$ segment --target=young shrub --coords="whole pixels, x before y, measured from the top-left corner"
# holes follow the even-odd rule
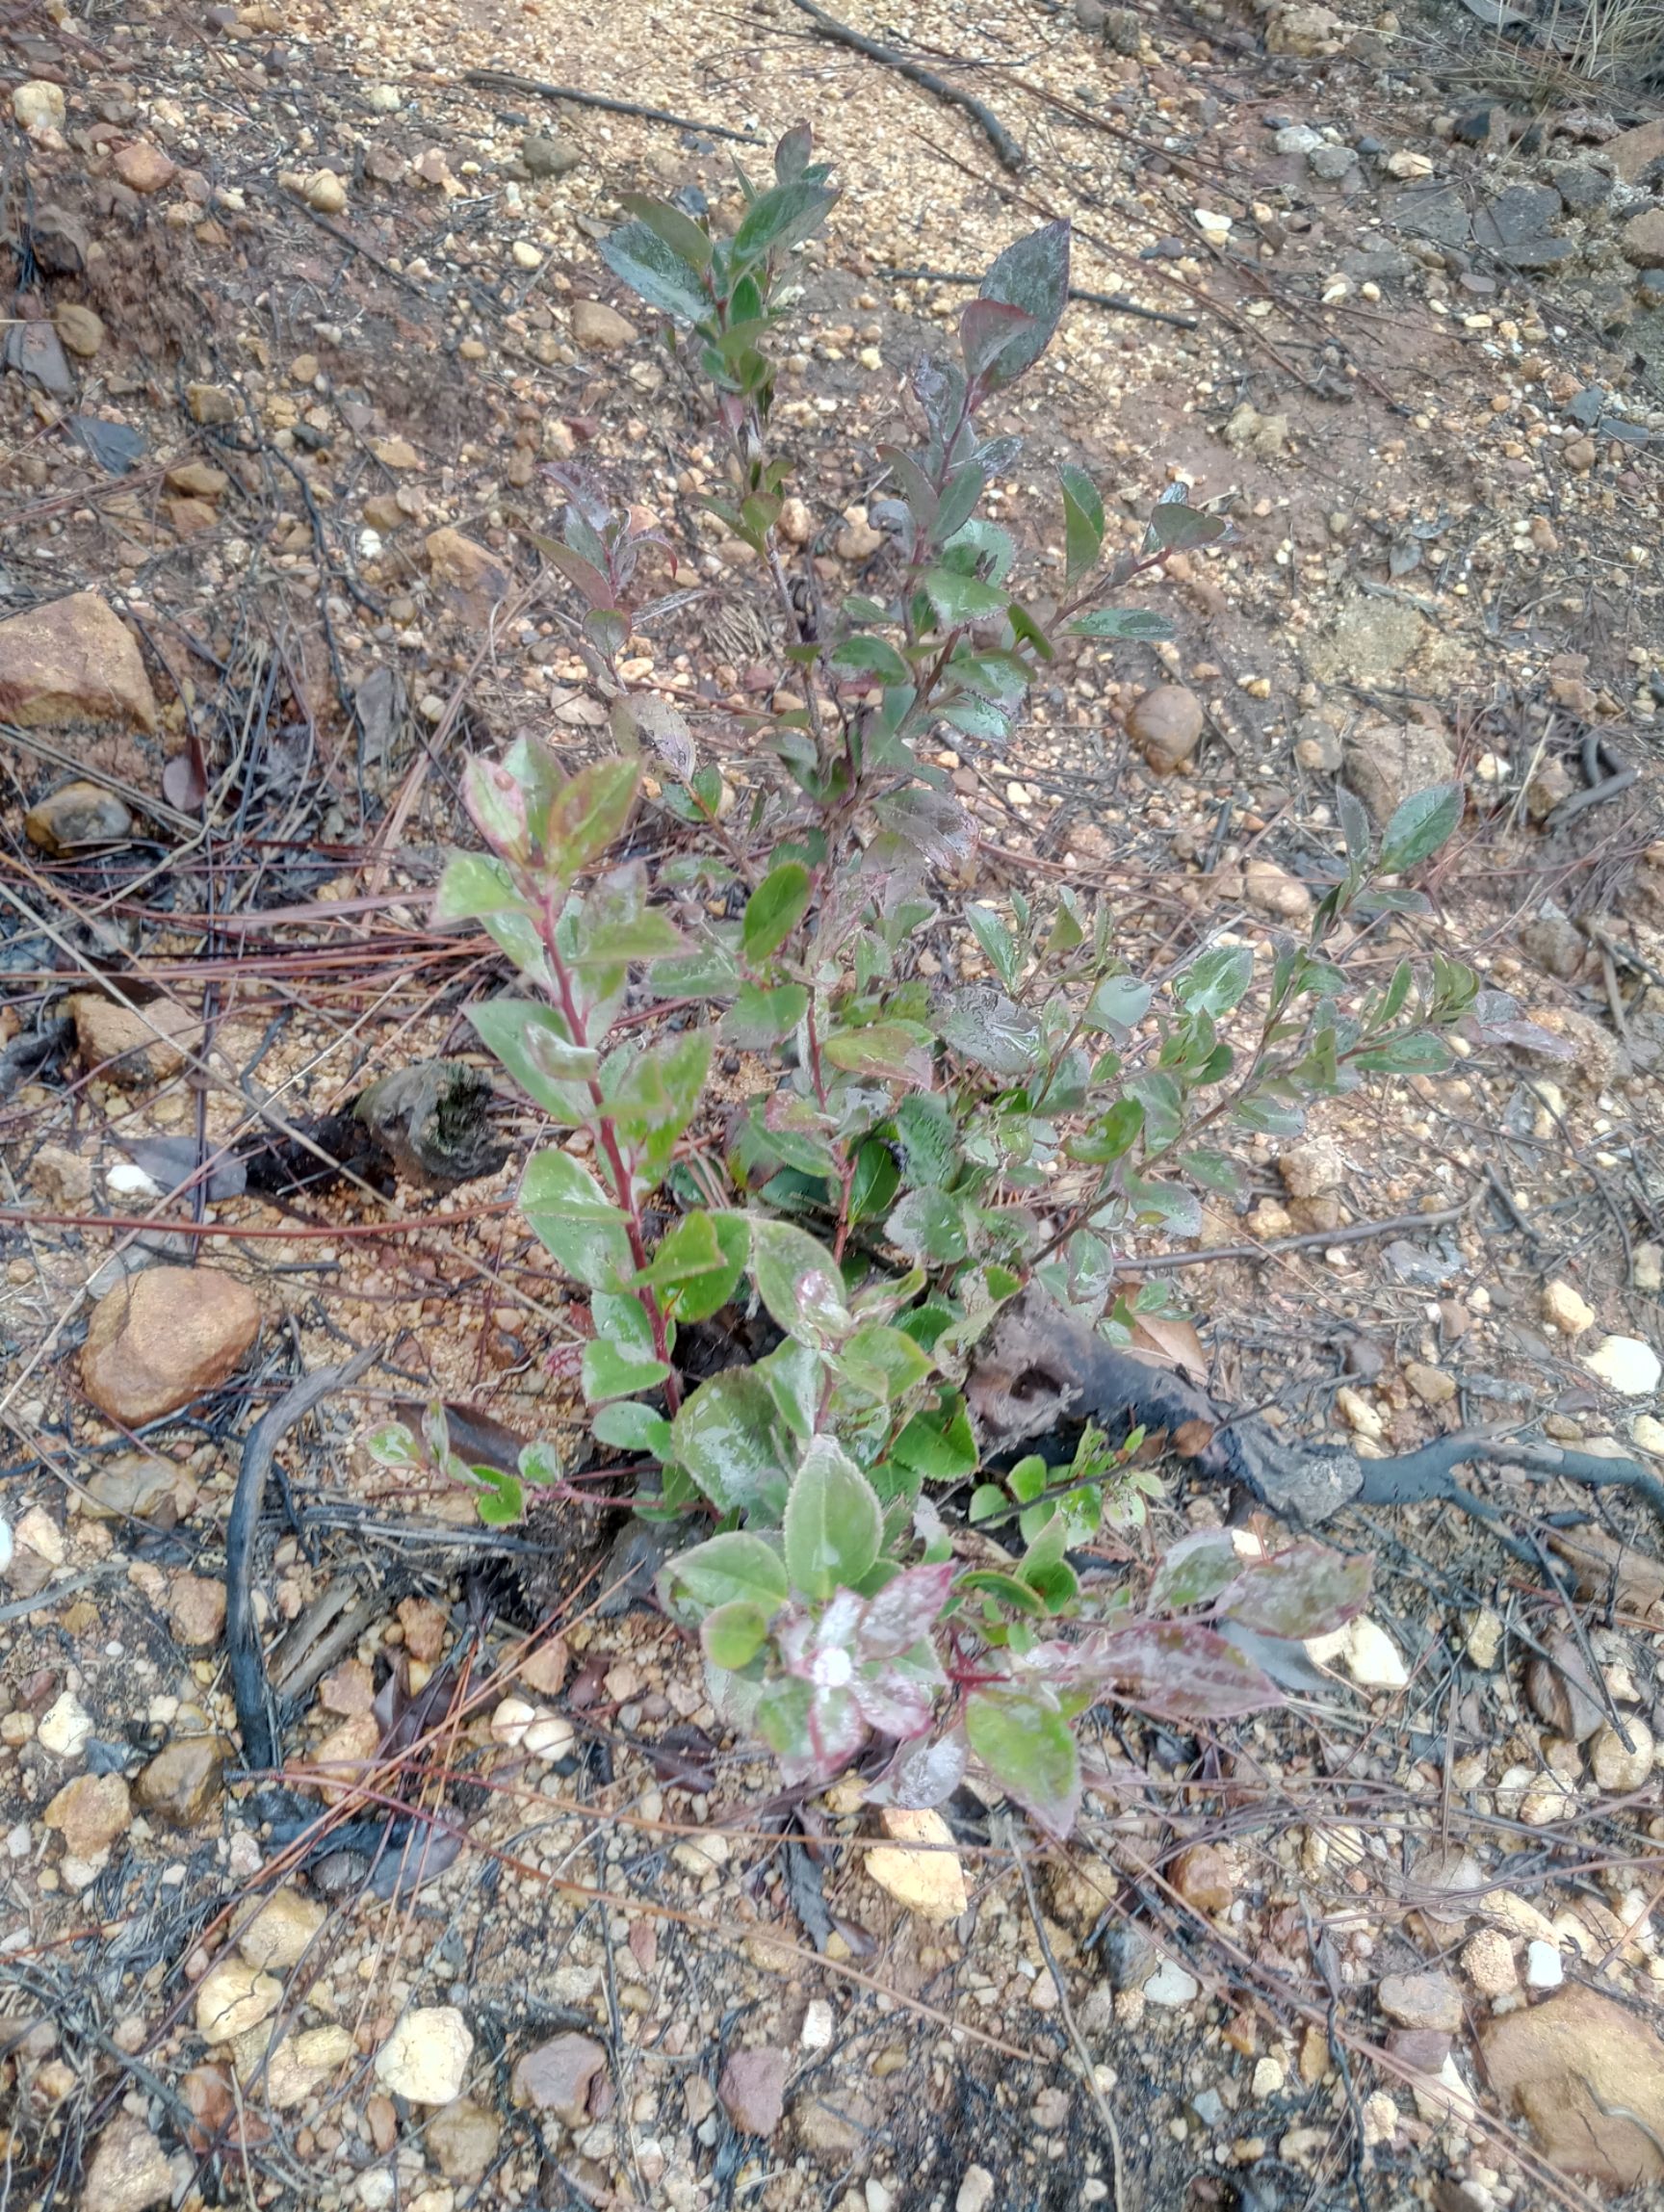
[[[1365,1603],[1368,1567],[1311,1543],[1244,1566],[1223,1537],[1190,1537],[1169,1550],[1145,1592],[1082,1590],[1071,1555],[1103,1525],[1137,1526],[1154,1478],[1088,1427],[1070,1465],[984,1470],[962,1390],[969,1356],[998,1309],[1030,1283],[1122,1342],[1161,1292],[1118,1293],[1118,1255],[1134,1233],[1194,1234],[1204,1193],[1235,1189],[1234,1135],[1297,1131],[1307,1105],[1380,1075],[1445,1067],[1444,1031],[1476,1009],[1475,978],[1443,960],[1356,996],[1330,951],[1339,924],[1425,902],[1401,883],[1457,827],[1460,789],[1418,794],[1399,810],[1373,857],[1363,811],[1341,799],[1346,858],[1303,940],[1284,939],[1265,968],[1240,944],[1205,948],[1158,990],[1126,972],[1105,911],[1072,893],[962,911],[995,980],[934,990],[911,967],[913,942],[940,918],[933,888],[973,853],[974,827],[918,743],[940,728],[1000,743],[1054,645],[1015,588],[1016,542],[977,509],[1017,449],[979,419],[1042,355],[1066,304],[1069,232],[1053,223],[1006,249],[960,318],[956,354],[916,366],[917,442],[882,448],[896,574],[885,598],[849,597],[831,635],[795,648],[810,704],[768,725],[785,775],[741,823],[724,821],[720,779],[689,762],[658,800],[683,848],[657,871],[613,855],[642,800],[638,754],[567,773],[533,741],[468,766],[463,795],[487,849],[451,860],[435,914],[486,931],[521,982],[469,1012],[481,1040],[558,1133],[525,1166],[521,1211],[594,1314],[581,1375],[596,1442],[641,1462],[638,1511],[687,1522],[689,1540],[658,1577],[663,1607],[699,1640],[715,1699],[798,1779],[820,1779],[886,1745],[893,1796],[916,1804],[948,1795],[972,1755],[1053,1833],[1067,1833],[1080,1792],[1072,1725],[1101,1698],[1200,1723],[1277,1702],[1275,1646],[1341,1625]],[[787,586],[774,538],[785,469],[767,453],[770,336],[785,307],[788,255],[822,223],[836,195],[803,130],[790,134],[727,235],[646,198],[602,248],[611,269],[667,317],[734,444],[741,496],[724,515]],[[1158,614],[1103,601],[1177,552],[1219,542],[1226,524],[1173,498],[1155,508],[1138,548],[1103,567],[1104,504],[1083,471],[1062,472],[1068,599],[1054,625],[1096,639],[1167,636]],[[573,500],[556,563],[584,598],[585,640],[617,684],[630,555],[651,529]],[[688,1388],[678,1359],[682,1333],[730,1306],[762,1310],[778,1338],[765,1356]],[[719,1123],[700,1109],[717,1045],[751,1055],[752,1094]],[[958,1556],[945,1507],[1016,1542],[1003,1564]],[[481,1513],[511,1518],[513,1479],[491,1476]],[[655,1032],[640,1019],[658,1000],[684,1009]],[[540,1445],[527,1480],[559,1477]],[[1494,1027],[1511,1013],[1493,994],[1479,1010]],[[403,1431],[377,1448],[421,1456]],[[621,692],[614,726],[639,718]]]

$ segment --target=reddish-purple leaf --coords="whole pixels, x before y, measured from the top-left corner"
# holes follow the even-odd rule
[[[1218,1634],[1197,1625],[1178,1623],[1145,1623],[1094,1639],[1091,1652],[1099,1678],[1117,1699],[1158,1716],[1184,1721],[1229,1718],[1283,1703],[1281,1694],[1264,1672],[1246,1659]]]
[[[863,1672],[850,1688],[858,1709],[868,1724],[881,1733],[903,1739],[924,1734],[934,1718],[935,1699],[941,1680],[932,1680],[926,1672],[909,1670],[899,1660],[880,1663]]]
[[[1020,307],[996,299],[976,299],[963,309],[960,322],[960,340],[967,377],[974,381],[993,368],[1011,340],[1035,328],[1036,319]]]
[[[1360,1614],[1368,1600],[1371,1564],[1365,1556],[1349,1557],[1313,1540],[1304,1540],[1274,1557],[1248,1567],[1218,1596],[1216,1612],[1263,1634],[1300,1641],[1332,1632]]]
[[[848,1688],[818,1689],[808,1709],[808,1734],[816,1768],[821,1776],[835,1775],[858,1753],[868,1734],[868,1727]]]
[[[943,1610],[955,1571],[955,1563],[951,1559],[938,1564],[916,1566],[897,1574],[866,1603],[857,1641],[864,1657],[880,1658],[896,1656],[929,1635]]]

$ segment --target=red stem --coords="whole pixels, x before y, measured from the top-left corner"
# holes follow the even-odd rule
[[[604,1096],[597,1078],[591,1076],[587,1085],[595,1110],[595,1134],[608,1165],[615,1198],[626,1216],[626,1232],[636,1268],[644,1272],[649,1262],[640,1210],[632,1176],[624,1160],[614,1122],[604,1110]],[[543,897],[544,941],[572,1045],[585,1050],[588,1045],[585,1022],[576,1003],[569,974],[557,950],[555,934],[558,921],[552,893]],[[668,1368],[663,1387],[666,1410],[673,1418],[682,1401],[679,1378],[670,1358],[666,1318],[652,1288],[644,1286],[635,1293],[649,1320],[656,1358]]]

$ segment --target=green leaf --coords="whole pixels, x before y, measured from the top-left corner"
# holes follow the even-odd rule
[[[893,1203],[900,1182],[899,1168],[889,1145],[873,1138],[862,1144],[857,1152],[849,1194],[848,1218],[853,1225],[881,1216]]]
[[[734,236],[730,250],[732,266],[737,270],[812,236],[821,227],[826,215],[838,195],[823,183],[799,178],[766,191],[750,204]]]
[[[588,1080],[598,1069],[599,1057],[592,1050],[571,1045],[562,1016],[537,1002],[507,997],[467,1006],[466,1015],[482,1041],[536,1105],[562,1123],[575,1124],[585,1120],[591,1108]]]
[[[648,195],[621,194],[620,204],[648,227],[679,259],[700,273],[711,265],[714,245],[708,233],[674,204]]]
[[[838,1030],[822,1041],[822,1056],[833,1065],[847,1072],[916,1085],[928,1084],[932,1074],[930,1031],[919,1024],[905,1021],[881,1022],[863,1028]]]
[[[764,1379],[774,1406],[793,1436],[805,1444],[814,1434],[819,1416],[825,1366],[821,1354],[790,1338],[755,1365],[751,1371]]]
[[[701,1028],[666,1038],[642,1051],[631,1046],[610,1056],[601,1074],[606,1107],[620,1135],[637,1148],[639,1164],[663,1170],[680,1133],[695,1111],[710,1066],[712,1032]]]
[[[788,1223],[757,1215],[750,1217],[753,1280],[767,1309],[780,1327],[814,1346],[833,1344],[849,1333],[850,1321],[842,1274],[830,1252],[809,1234]]]
[[[1074,619],[1067,626],[1068,634],[1089,638],[1149,642],[1159,642],[1171,639],[1176,634],[1175,625],[1166,617],[1143,609],[1099,609]]]
[[[787,1572],[777,1549],[759,1536],[743,1532],[723,1533],[674,1556],[661,1572],[659,1579],[662,1594],[671,1594],[665,1609],[682,1620],[690,1606],[698,1616],[731,1602],[751,1602],[770,1618],[791,1597]]]
[[[533,1156],[523,1176],[521,1194],[522,1209],[571,1220],[623,1222],[628,1216],[611,1199],[591,1173],[570,1155],[556,1147],[548,1147]]]
[[[1100,556],[1105,525],[1104,503],[1087,472],[1070,463],[1058,468],[1064,497],[1066,581],[1071,586],[1094,566]]]
[[[938,1022],[942,1039],[963,1057],[1002,1079],[1026,1076],[1033,1066],[1040,1047],[1040,1028],[1033,1014],[989,987],[971,985],[952,992]]]
[[[1015,541],[1007,531],[982,517],[975,517],[962,526],[942,549],[944,556],[973,557],[977,563],[987,562],[989,583],[999,586],[1007,576],[1016,557]],[[1021,612],[1014,601],[1008,611],[1014,620]]]
[[[994,909],[974,902],[965,909],[965,916],[980,948],[1007,991],[1015,990],[1020,961],[1017,946],[1006,924]]]
[[[434,901],[434,920],[440,923],[475,919],[506,910],[532,915],[535,910],[516,890],[506,864],[488,855],[456,853],[448,860]]]
[[[942,1189],[926,1185],[908,1192],[894,1210],[885,1225],[885,1238],[909,1258],[930,1265],[955,1264],[969,1257],[969,1246],[962,1206]]]
[[[944,568],[933,568],[925,573],[923,587],[942,623],[947,626],[963,625],[1005,612],[1006,598],[1001,590],[975,578]]]
[[[364,1447],[369,1456],[378,1465],[392,1469],[416,1469],[425,1465],[425,1454],[414,1433],[403,1423],[395,1422],[374,1432],[366,1439]]]
[[[1015,306],[1034,319],[1031,329],[1010,340],[1000,355],[1000,382],[1010,384],[1041,356],[1058,325],[1067,303],[1070,251],[1070,224],[1057,220],[1011,245],[991,265],[980,287],[980,298]]]
[[[1147,550],[1169,552],[1193,549],[1216,543],[1226,535],[1230,527],[1226,517],[1192,507],[1181,498],[1161,501],[1152,511],[1146,533]]]
[[[695,324],[711,310],[712,300],[701,280],[699,271],[642,220],[636,220],[620,227],[599,244],[599,255],[612,273],[651,306],[678,321]]]
[[[1410,1032],[1348,1056],[1350,1065],[1362,1072],[1368,1073],[1439,1075],[1446,1072],[1452,1063],[1453,1054],[1443,1039],[1426,1032]]]
[[[560,1482],[563,1472],[560,1458],[554,1445],[545,1440],[535,1440],[524,1445],[518,1455],[517,1467],[520,1477],[526,1484],[536,1487],[549,1487]]]
[[[482,1485],[476,1500],[476,1509],[481,1522],[487,1526],[511,1526],[523,1521],[525,1513],[525,1493],[518,1476],[507,1470],[495,1469],[483,1469],[475,1470]]]
[[[1240,1002],[1252,983],[1254,969],[1253,949],[1248,945],[1217,947],[1205,951],[1182,973],[1173,985],[1175,995],[1187,1009],[1217,1019],[1234,1010]]]
[[[932,1361],[911,1337],[898,1329],[874,1321],[856,1330],[836,1357],[837,1372],[881,1403],[892,1403],[931,1373]]]
[[[962,1396],[957,1392],[946,1392],[945,1404],[915,1414],[892,1445],[892,1458],[928,1481],[954,1481],[976,1470],[981,1456]]]
[[[1134,1028],[1148,1012],[1154,997],[1153,987],[1131,976],[1107,977],[1097,986],[1082,1020],[1083,1027],[1093,1030],[1127,1031]]]
[[[684,939],[665,915],[648,907],[631,916],[599,922],[592,929],[580,921],[578,942],[568,958],[568,966],[576,971],[641,960],[654,960],[679,952],[684,948]]]
[[[666,1362],[651,1357],[644,1359],[606,1340],[595,1340],[584,1344],[582,1356],[582,1383],[586,1401],[594,1405],[611,1399],[633,1396],[664,1381],[670,1371]]]
[[[533,1156],[522,1180],[518,1205],[530,1227],[573,1279],[594,1290],[614,1291],[627,1282],[635,1266],[623,1217],[583,1168],[554,1147]]]
[[[974,1691],[966,1701],[964,1725],[969,1745],[1002,1788],[1021,1805],[1055,1838],[1069,1835],[1079,1811],[1081,1785],[1077,1749],[1067,1722],[1043,1693],[1012,1685]]]
[[[742,983],[721,1023],[722,1038],[743,1050],[761,1051],[792,1034],[803,1018],[810,1001],[807,987],[793,982],[768,988],[750,982]]]
[[[549,807],[546,842],[550,862],[567,875],[574,874],[600,857],[624,830],[635,800],[640,773],[640,760],[617,758],[604,761],[580,771],[557,792]]]
[[[785,1564],[793,1587],[810,1600],[824,1600],[839,1587],[853,1588],[877,1561],[882,1536],[882,1506],[870,1481],[832,1439],[819,1436],[812,1443],[793,1480],[784,1515]]]
[[[1241,1564],[1229,1532],[1221,1530],[1202,1530],[1177,1540],[1167,1550],[1157,1568],[1146,1604],[1150,1613],[1177,1612],[1209,1601],[1236,1577]]]
[[[1382,874],[1401,873],[1428,857],[1449,839],[1461,822],[1465,802],[1464,788],[1458,781],[1435,786],[1411,794],[1394,811],[1384,833],[1378,863]]]
[[[746,902],[741,930],[741,944],[744,956],[754,965],[763,963],[786,942],[807,912],[812,889],[810,872],[798,861],[784,861],[770,871]]]
[[[951,540],[969,521],[986,482],[986,476],[980,460],[973,458],[952,471],[943,487],[934,523],[935,533],[943,540]]]
[[[714,1214],[695,1210],[671,1229],[660,1245],[649,1266],[638,1279],[667,1296],[679,1320],[689,1321],[706,1319],[733,1297],[749,1250],[749,1228],[742,1214],[726,1211]]]
[[[750,1600],[735,1600],[709,1612],[699,1626],[700,1643],[707,1658],[723,1669],[736,1672],[747,1666],[761,1649],[767,1635],[769,1615],[760,1605]]]
[[[896,1107],[895,1122],[901,1148],[906,1180],[911,1186],[944,1184],[949,1180],[959,1162],[959,1138],[953,1117],[946,1102],[936,1093],[919,1093],[903,1098]]]
[[[643,1404],[623,1400],[598,1408],[589,1424],[597,1440],[618,1450],[646,1453],[662,1461],[669,1456],[673,1447],[671,1424]]]
[[[974,1525],[1006,1509],[1007,1501],[1004,1492],[995,1483],[984,1483],[977,1486],[973,1492],[968,1510],[968,1521]]]
[[[883,638],[866,633],[848,638],[834,650],[829,658],[831,667],[840,674],[872,674],[888,685],[904,686],[912,682],[912,672],[896,648]]]
[[[991,1599],[1024,1618],[1042,1619],[1048,1609],[1041,1595],[1016,1574],[996,1569],[976,1569],[961,1574],[954,1585],[955,1591],[972,1593]]]
[[[674,1456],[720,1514],[750,1509],[773,1520],[784,1505],[789,1482],[775,1430],[775,1407],[767,1382],[755,1367],[727,1369],[701,1385],[684,1402],[671,1422]]]

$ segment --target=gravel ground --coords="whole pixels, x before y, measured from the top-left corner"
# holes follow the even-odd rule
[[[1061,563],[1054,464],[1088,465],[1124,543],[1175,477],[1235,523],[1227,550],[1172,563],[1173,645],[1078,650],[1010,742],[940,754],[980,829],[979,897],[1069,884],[1111,899],[1128,959],[1154,975],[1221,930],[1267,948],[1335,858],[1337,775],[1381,813],[1407,788],[1460,774],[1469,811],[1429,883],[1437,908],[1356,957],[1457,950],[1521,1001],[1536,1038],[1326,1108],[1309,1145],[1251,1147],[1249,1201],[1208,1217],[1202,1248],[1324,1241],[1178,1271],[1217,1394],[1384,1451],[1499,1419],[1659,1462],[1664,1404],[1585,1363],[1610,1338],[1661,1345],[1661,529],[1664,130],[1643,82],[1522,67],[1469,20],[1306,7],[867,11],[858,27],[975,90],[1025,149],[1011,171],[972,119],[771,0],[740,11],[312,8],[8,17],[7,232],[14,266],[0,387],[0,618],[1,898],[0,1002],[0,1087],[5,1585],[0,1610],[0,2204],[365,2206],[1278,2207],[1664,2203],[1660,1531],[1625,1499],[1558,1529],[1506,1467],[1481,1487],[1539,1542],[1534,1565],[1433,1509],[1342,1522],[1336,1540],[1379,1552],[1371,1626],[1288,1710],[1195,1740],[1103,1718],[1080,1833],[1053,1851],[969,1789],[933,1839],[891,1835],[852,1783],[805,1800],[721,1735],[691,1651],[652,1612],[605,1612],[605,1517],[560,1510],[507,1548],[363,1452],[386,1408],[439,1393],[522,1434],[568,1430],[586,1319],[509,1208],[533,1116],[497,1103],[507,1164],[442,1197],[386,1176],[311,1195],[210,1188],[155,1229],[134,1142],[228,1143],[274,1113],[302,1129],[389,1067],[465,1049],[459,1007],[490,980],[477,946],[428,925],[462,756],[533,730],[583,759],[606,726],[528,536],[559,511],[568,463],[657,512],[676,553],[631,661],[741,790],[765,771],[744,716],[784,682],[772,608],[746,552],[696,505],[721,467],[686,378],[594,253],[630,190],[733,198],[733,169],[806,116],[845,190],[823,245],[809,249],[778,410],[806,512],[793,565],[809,595],[861,588],[892,557],[867,508],[907,363],[956,316],[973,274],[1027,226],[1072,215],[1080,300],[1008,415],[1026,449],[998,500],[1045,592]],[[352,1822],[391,1795],[440,1813],[421,1881],[354,1829],[299,1867],[242,1779],[224,1636],[226,1526],[247,1428],[299,1374],[374,1343],[383,1358],[283,1444],[255,1558],[291,1765]],[[161,1417],[98,1380],[95,1307],[148,1261],[162,1288],[140,1379],[186,1380]],[[40,705],[44,609],[69,638],[71,713]],[[1148,1543],[1219,1520],[1229,1501],[1175,1484]],[[981,957],[950,911],[924,959],[968,979]],[[666,110],[667,123],[542,96],[552,83]],[[94,784],[95,842],[67,822],[69,774]],[[1346,1235],[1466,1205],[1437,1231]]]

